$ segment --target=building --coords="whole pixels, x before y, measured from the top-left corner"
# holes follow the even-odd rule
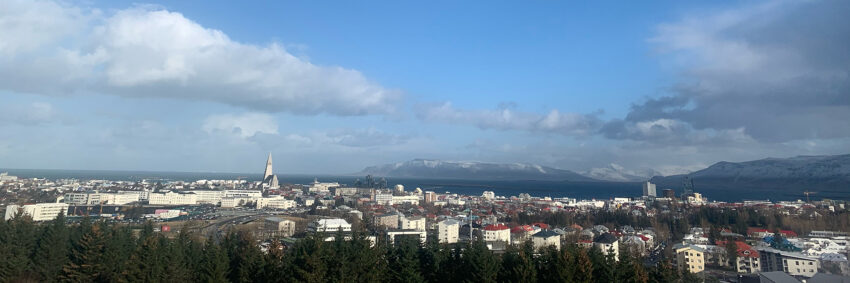
[[[376,193],[375,195],[374,193],[373,201],[377,204],[382,205],[386,205],[390,206],[393,205],[393,196],[392,194],[388,194]]]
[[[593,239],[593,246],[599,248],[604,255],[612,254],[614,259],[618,261],[619,259],[619,247],[618,240],[613,234],[605,232],[601,234]]]
[[[484,198],[486,200],[491,200],[495,198],[495,195],[493,191],[484,191],[482,194],[482,198]]]
[[[495,224],[489,225],[484,227],[484,230],[483,234],[485,242],[495,242],[497,241],[504,242],[507,244],[511,244],[511,238],[510,229],[507,225],[501,224]]]
[[[287,199],[281,196],[271,197],[261,198],[257,199],[256,208],[259,209],[290,209],[296,207],[296,201]]]
[[[423,230],[422,231],[412,230],[390,229],[387,232],[387,236],[390,243],[395,243],[398,236],[415,236],[419,238],[420,243],[424,244],[427,239],[427,232]]]
[[[692,273],[698,273],[704,271],[705,267],[705,250],[696,246],[685,244],[677,244],[673,246],[673,248],[676,254],[676,260],[677,266],[680,271],[686,270]]]
[[[760,247],[756,249],[760,255],[761,271],[765,272],[774,271],[779,271],[787,273],[793,276],[813,277],[817,273],[819,266],[819,262],[817,258],[804,255],[800,253],[782,251],[771,248]]]
[[[349,187],[338,187],[334,189],[334,195],[337,196],[352,196],[357,194],[358,193],[358,189],[357,188]]]
[[[452,219],[448,219],[443,221],[438,222],[438,239],[440,243],[445,243],[449,244],[458,242],[460,226],[460,222],[456,220]]]
[[[560,250],[560,234],[550,230],[543,230],[531,236],[534,248],[539,249],[545,248],[550,246],[554,246],[555,248]]]
[[[648,197],[657,197],[656,189],[656,185],[648,181],[644,183],[643,184],[643,196]]]
[[[735,265],[736,271],[739,273],[755,273],[761,271],[760,261],[760,257],[758,251],[751,246],[742,241],[735,241],[737,258]],[[727,243],[724,241],[718,241],[717,244],[718,247],[724,247]]]
[[[399,229],[408,230],[425,231],[426,226],[426,222],[424,217],[419,216],[409,217],[399,216]]]
[[[676,195],[674,190],[670,189],[664,189],[663,191],[663,195],[665,198],[674,199],[676,198]]]
[[[289,237],[295,234],[295,222],[291,220],[285,219],[278,217],[266,217],[264,224],[264,232],[266,233],[265,237]]]
[[[273,154],[269,153],[263,177],[263,188],[277,189],[279,187],[279,183],[277,178],[273,171],[272,159],[272,155]]]
[[[373,223],[377,226],[382,227],[389,229],[398,229],[399,219],[399,215],[394,213],[389,214],[374,215],[373,219]]]
[[[425,191],[424,194],[424,202],[427,204],[433,203],[437,201],[437,197],[435,192],[431,191]]]
[[[420,197],[416,195],[407,195],[405,196],[392,196],[392,202],[391,202],[393,205],[398,204],[404,204],[419,205],[420,199]]]
[[[21,206],[17,205],[7,205],[5,213],[5,220],[8,220],[14,217],[19,212],[32,218],[33,221],[49,221],[55,219],[58,215],[67,213],[69,205],[66,203],[40,203],[36,204],[29,204]]]
[[[149,198],[149,204],[154,205],[194,205],[197,203],[195,194],[190,192],[180,192],[171,191],[163,193],[150,193]]]
[[[309,223],[306,229],[310,232],[336,232],[340,231],[345,232],[351,232],[351,226],[348,222],[343,219],[335,218],[329,219],[319,219]]]
[[[66,193],[63,197],[63,202],[68,204],[77,205],[98,205],[103,204],[122,205],[140,201],[140,195],[135,193],[127,193],[123,192],[113,193],[100,193],[93,191],[92,192],[88,192]]]

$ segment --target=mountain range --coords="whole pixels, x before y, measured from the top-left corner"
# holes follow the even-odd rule
[[[693,181],[695,191],[705,191],[713,189],[745,189],[769,192],[774,191],[799,191],[812,190],[819,191],[821,197],[828,197],[837,193],[846,194],[850,189],[850,154],[843,155],[817,156],[800,156],[788,158],[768,158],[759,160],[743,162],[718,162],[704,169],[687,174],[667,176],[656,176],[650,180],[661,188],[670,188],[679,189],[683,187],[683,181],[687,177]]]
[[[741,189],[770,192],[770,191],[799,192],[806,190],[818,191],[821,197],[845,195],[850,191],[850,154],[843,155],[811,156],[800,156],[788,158],[771,158],[742,162],[718,162],[704,169],[686,174],[666,176],[660,176],[654,171],[630,171],[614,163],[607,167],[591,169],[580,174],[573,171],[525,163],[509,163],[505,164],[468,161],[447,161],[423,159],[416,159],[404,162],[369,167],[356,174],[401,178],[449,179],[484,180],[526,180],[549,181],[588,182],[614,181],[619,182],[639,182],[649,179],[661,189],[674,189],[680,191],[686,177],[693,182],[696,191],[727,190]]]

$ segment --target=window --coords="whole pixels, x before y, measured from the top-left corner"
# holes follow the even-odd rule
[[[809,262],[809,265],[813,265],[813,262]]]

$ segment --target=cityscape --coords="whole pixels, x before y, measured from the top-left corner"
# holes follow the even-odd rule
[[[811,283],[850,282],[850,16],[850,0],[654,1],[324,1],[0,0],[0,233],[0,282],[440,282]]]
[[[389,184],[387,180],[368,176],[354,184],[315,181],[307,184],[282,183],[274,172],[272,154],[268,154],[261,181],[232,180],[160,181],[127,181],[21,178],[4,173],[0,176],[6,223],[21,221],[49,223],[58,219],[71,223],[105,222],[134,228],[137,233],[145,229],[172,239],[191,233],[208,241],[230,237],[235,233],[247,233],[262,253],[284,252],[298,247],[298,243],[310,238],[326,242],[364,240],[372,247],[403,245],[407,239],[418,245],[434,244],[450,250],[478,243],[494,254],[516,252],[515,247],[527,247],[532,255],[569,247],[596,251],[614,261],[629,260],[650,268],[669,260],[671,270],[682,272],[681,280],[689,278],[735,281],[764,276],[779,278],[776,272],[803,279],[822,277],[832,281],[850,271],[847,259],[850,221],[850,202],[835,200],[759,201],[725,202],[711,201],[690,186],[681,190],[661,189],[649,181],[634,187],[642,196],[638,198],[622,197],[603,199],[554,198],[528,195],[500,196],[486,189],[479,195],[462,195]],[[17,205],[21,199],[45,201]],[[629,259],[622,259],[621,252],[628,254]]]

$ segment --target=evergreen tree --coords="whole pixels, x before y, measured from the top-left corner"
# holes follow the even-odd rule
[[[228,282],[229,270],[229,260],[226,254],[219,245],[215,244],[210,238],[203,250],[203,255],[199,271],[197,275],[200,282],[219,283]]]
[[[13,244],[4,244],[3,250],[0,255],[4,256],[2,264],[0,267],[0,279],[7,281],[13,280],[18,281],[26,281],[35,280],[39,275],[32,271],[33,264],[31,256],[36,244],[37,235],[39,234],[38,228],[30,217],[19,212],[13,218],[6,222],[7,228],[0,236],[0,243],[15,243]]]
[[[98,226],[85,226],[89,231],[83,235],[73,249],[70,262],[63,267],[63,273],[59,280],[65,282],[98,282],[103,281],[101,275],[106,263],[103,259],[104,249],[104,237]]]
[[[391,249],[390,248],[391,253],[389,256],[390,278],[392,282],[424,282],[424,279],[419,270],[420,266],[417,256],[417,252],[419,240],[411,237],[402,237],[397,238],[395,246]]]
[[[536,282],[537,277],[536,268],[532,259],[532,255],[527,254],[526,250],[522,249],[510,244],[502,257],[502,265],[499,274],[499,282],[527,282],[531,283]],[[525,245],[527,246],[531,245],[531,241],[526,241]],[[533,245],[531,249],[533,251]]]
[[[593,264],[585,249],[578,249],[576,252],[575,261],[575,265],[576,269],[574,275],[574,282],[581,283],[587,283],[592,282],[593,278]]]
[[[161,245],[163,244],[158,237],[146,237],[146,240],[137,247],[130,257],[130,263],[125,271],[125,276],[129,282],[160,282],[160,275],[164,273],[165,269],[164,259]]]
[[[62,272],[62,267],[68,263],[69,241],[69,234],[65,222],[64,214],[60,214],[57,218],[51,221],[43,228],[42,232],[37,241],[37,245],[33,256],[34,270],[39,276],[41,282],[54,282]]]
[[[464,271],[463,282],[496,282],[499,268],[499,263],[497,258],[489,250],[483,240],[480,239],[468,245],[466,251],[464,251],[462,259],[463,264],[462,269]]]

